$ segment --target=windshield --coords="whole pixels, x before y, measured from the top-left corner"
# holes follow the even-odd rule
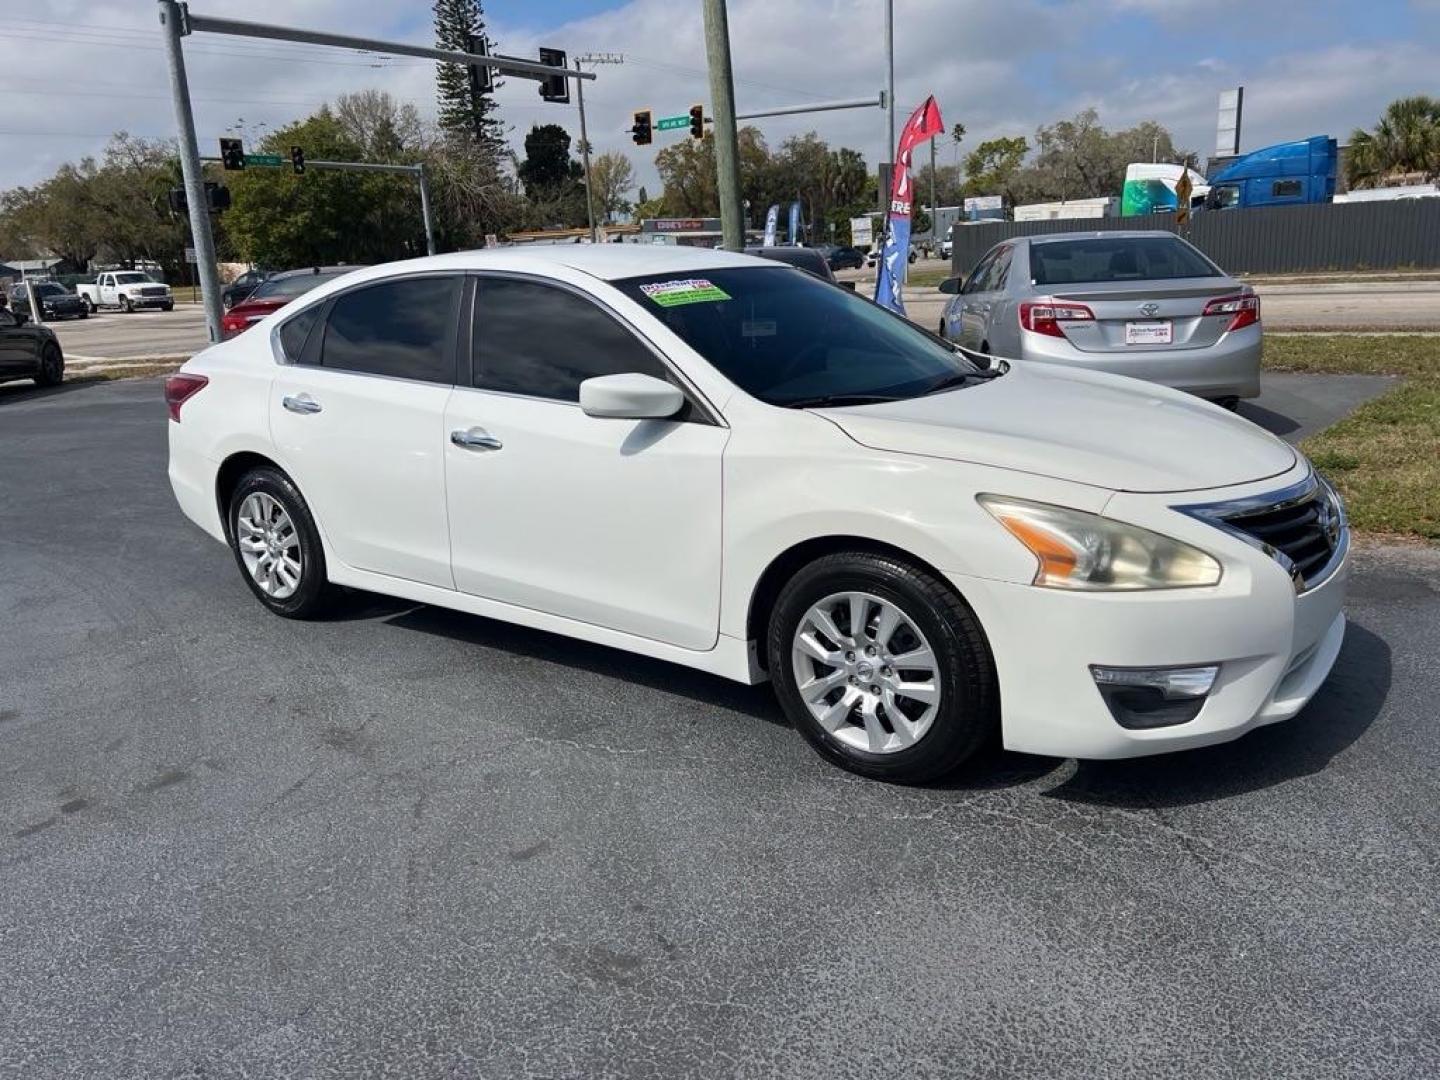
[[[946,343],[853,293],[797,270],[781,266],[706,270],[693,275],[676,273],[623,280],[613,283],[673,331],[730,380],[755,397],[774,405],[822,404],[824,398],[874,398],[885,400],[919,396],[955,378],[976,374],[979,369]]]
[[[135,283],[152,282],[154,279],[147,274],[142,272],[127,272],[113,274],[116,284],[128,284]]]
[[[1158,235],[1153,237],[1101,237],[1062,241],[1032,242],[1030,249],[1031,278],[1034,285],[1041,286],[1093,282],[1143,281],[1220,276],[1220,271],[1196,250],[1173,236]]]
[[[342,270],[297,274],[292,276],[272,278],[258,286],[249,296],[248,300],[271,299],[293,299],[304,294],[325,282],[341,276],[351,271]]]

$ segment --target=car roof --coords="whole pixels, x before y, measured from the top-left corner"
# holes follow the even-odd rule
[[[1180,238],[1167,230],[1161,229],[1151,230],[1101,230],[1065,232],[1024,237],[1012,239],[1022,239],[1033,245],[1061,241],[1068,241],[1092,239],[1132,239],[1162,237]]]
[[[293,269],[279,272],[269,276],[269,280],[284,279],[306,275],[325,274],[339,274],[365,268],[362,265],[351,265],[325,266]]]
[[[569,268],[609,281],[635,277],[673,273],[691,273],[717,269],[774,265],[756,257],[723,251],[674,245],[626,244],[594,244],[540,245],[525,247],[489,248],[420,258],[375,266],[355,277],[356,283],[367,278],[388,276],[396,271],[491,270],[529,271],[542,274],[554,268]]]

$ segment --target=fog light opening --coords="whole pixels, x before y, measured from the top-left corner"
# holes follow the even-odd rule
[[[1174,726],[1192,721],[1198,716],[1217,678],[1220,664],[1197,666],[1154,668],[1126,668],[1091,665],[1092,676],[1114,719],[1123,727],[1134,730]]]

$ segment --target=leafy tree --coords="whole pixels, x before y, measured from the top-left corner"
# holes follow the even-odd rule
[[[1126,168],[1130,162],[1157,160],[1170,161],[1178,156],[1168,130],[1154,121],[1146,121],[1132,128],[1110,133],[1099,122],[1097,112],[1092,108],[1083,111],[1071,119],[1040,127],[1036,133],[1037,157],[1018,182],[1025,198],[1036,200],[1094,198],[1116,195],[1122,190]]]
[[[634,187],[634,168],[624,154],[616,151],[608,151],[593,159],[591,166],[591,183],[595,204],[607,223],[617,214],[627,212],[631,206],[624,196]]]
[[[968,177],[967,188],[973,194],[1003,194],[1013,202],[1015,201],[1015,181],[1030,147],[1024,137],[1001,137],[983,142],[966,157],[965,168]]]
[[[525,190],[527,223],[533,227],[544,227],[553,225],[574,226],[584,224],[587,216],[583,183],[583,167],[570,156],[571,137],[563,128],[555,124],[533,126],[525,139],[525,159],[519,163],[517,174]]]
[[[1390,103],[1372,131],[1357,129],[1351,135],[1345,161],[1346,180],[1350,187],[1374,187],[1392,183],[1407,175],[1416,174],[1428,179],[1440,176],[1440,100],[1423,94],[1396,100]]]
[[[436,81],[440,128],[450,137],[465,142],[476,142],[492,157],[497,157],[504,146],[504,127],[495,112],[497,106],[492,95],[472,93],[468,68],[460,64],[437,64]],[[468,52],[468,36],[484,37],[486,28],[481,0],[435,0],[433,7],[436,42],[436,48]]]

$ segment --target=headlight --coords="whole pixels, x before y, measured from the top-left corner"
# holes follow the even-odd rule
[[[1219,563],[1206,553],[1174,539],[1134,526],[1082,511],[983,493],[977,500],[1037,558],[1039,565],[1032,584],[1046,587],[1085,590],[1132,590],[1198,587],[1218,584],[1222,572]]]

